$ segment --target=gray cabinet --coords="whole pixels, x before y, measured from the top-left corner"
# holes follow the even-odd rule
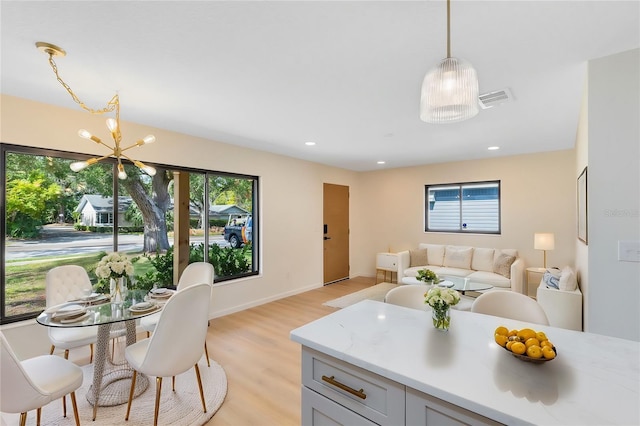
[[[439,426],[480,425],[496,425],[500,424],[487,418],[429,395],[407,387],[394,381],[306,347],[302,349],[302,424],[315,426],[360,425],[435,425]]]

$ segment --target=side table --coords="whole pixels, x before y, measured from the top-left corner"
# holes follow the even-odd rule
[[[523,290],[523,294],[524,294],[535,299],[536,297],[535,292],[533,296],[530,293],[530,284],[531,280],[530,278],[530,274],[536,274],[543,275],[547,269],[543,267],[526,267],[526,277],[525,284]],[[537,281],[533,280],[536,285],[540,283],[540,277]]]
[[[383,281],[386,281],[387,277],[387,272],[390,272],[390,281],[388,282],[393,282],[393,273],[396,272],[396,281],[397,283],[398,261],[398,257],[396,253],[378,253],[376,257],[376,285],[378,282],[379,271],[383,271]]]

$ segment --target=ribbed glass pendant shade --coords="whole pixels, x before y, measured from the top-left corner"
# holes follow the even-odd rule
[[[451,123],[466,120],[478,114],[478,81],[475,69],[467,61],[450,57],[442,60],[440,64],[427,72],[423,81],[421,92],[420,119],[428,123]]]

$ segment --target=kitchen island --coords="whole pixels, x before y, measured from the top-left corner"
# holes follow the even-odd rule
[[[338,311],[292,331],[291,339],[302,345],[302,424],[425,424],[429,421],[477,424],[513,424],[602,425],[607,424],[640,425],[640,342],[528,323],[469,312],[451,310],[451,329],[445,333],[434,329],[430,312],[367,300]],[[558,356],[553,360],[538,364],[520,361],[494,342],[494,331],[500,324],[512,329],[531,328],[537,331],[544,331],[557,348]]]

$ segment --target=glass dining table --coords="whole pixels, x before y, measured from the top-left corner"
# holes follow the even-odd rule
[[[126,346],[136,342],[136,320],[161,311],[166,301],[173,293],[170,289],[161,294],[151,294],[141,290],[129,290],[123,302],[111,302],[108,296],[95,294],[47,308],[36,319],[37,323],[49,327],[67,328],[82,327],[98,327],[92,384],[86,395],[88,401],[93,407],[93,420],[96,420],[97,406],[111,406],[123,404],[128,401],[131,379],[133,371],[124,358],[119,363],[109,355],[108,344],[113,334],[118,335],[125,331],[114,329],[114,325],[123,325],[126,332]],[[138,396],[147,389],[149,383],[146,376],[138,374],[133,397]]]

